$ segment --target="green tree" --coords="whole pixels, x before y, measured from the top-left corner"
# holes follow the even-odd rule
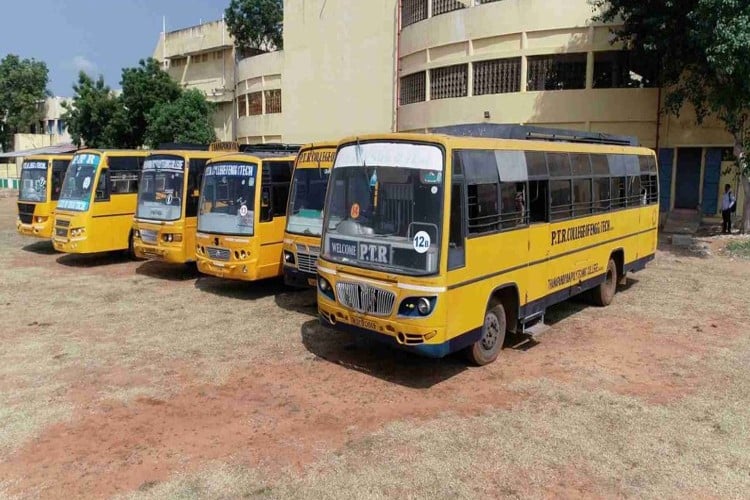
[[[734,151],[740,171],[745,199],[742,232],[750,232],[750,160],[747,155],[750,150],[750,2],[735,0],[593,0],[598,13],[594,20],[623,24],[615,30],[615,41],[624,42],[639,57],[654,61],[659,69],[659,82],[665,89],[665,111],[677,116],[687,103],[695,109],[698,125],[709,116],[716,116],[734,139]]]
[[[231,0],[229,6],[225,11],[225,17],[228,30],[234,38],[237,47],[242,53],[251,50],[260,50],[265,51],[283,48],[283,0]]]
[[[74,95],[72,103],[62,103],[66,110],[62,118],[66,121],[72,140],[78,146],[85,145],[92,148],[113,147],[119,146],[115,132],[112,128],[112,121],[115,115],[120,111],[121,103],[114,95],[101,76],[95,81],[84,72],[79,72],[78,84],[73,85]]]
[[[41,107],[39,103],[45,99],[49,94],[47,90],[48,78],[48,69],[45,63],[31,59],[20,59],[17,55],[9,54],[0,61],[0,149],[7,151],[12,147],[13,134],[25,131],[32,124],[41,118]]]
[[[145,137],[145,143],[154,148],[162,143],[179,142],[207,144],[216,140],[216,136],[211,117],[215,107],[207,101],[205,95],[197,89],[186,90],[176,101],[157,104],[148,115],[149,124]]]
[[[181,87],[162,69],[155,59],[140,60],[137,67],[123,69],[121,82],[122,92],[119,98],[121,105],[111,124],[112,134],[118,138],[117,142],[120,147],[129,148],[141,147],[145,142],[145,136],[148,123],[148,115],[155,106],[167,102],[172,102],[179,98],[182,92]]]

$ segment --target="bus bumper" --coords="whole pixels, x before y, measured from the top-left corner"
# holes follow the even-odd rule
[[[64,238],[55,236],[52,240],[54,249],[59,252],[68,253],[93,253],[88,249],[87,238]]]
[[[255,281],[259,279],[257,268],[257,261],[241,261],[219,262],[199,257],[197,259],[197,266],[200,273],[226,279],[249,281]]]
[[[53,223],[50,217],[45,223],[39,223],[25,224],[17,221],[17,229],[18,233],[24,236],[29,236],[48,239],[52,237],[52,231]]]
[[[299,288],[309,288],[317,286],[317,274],[301,271],[295,267],[285,266],[284,269],[284,283],[288,286]]]
[[[185,249],[182,247],[170,247],[151,245],[136,240],[134,247],[134,252],[137,258],[144,259],[150,259],[173,264],[184,264],[194,260],[187,257]]]
[[[388,319],[382,319],[362,318],[358,315],[332,302],[318,293],[318,302],[319,318],[322,325],[343,332],[370,338],[382,343],[427,357],[440,358],[465,347],[476,341],[469,336],[463,335],[445,342],[445,329],[415,325],[404,321],[395,321]]]

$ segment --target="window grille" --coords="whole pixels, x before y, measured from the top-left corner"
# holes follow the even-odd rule
[[[249,107],[249,112],[247,113],[251,116],[258,115],[262,115],[262,96],[261,92],[255,92],[253,93],[247,94],[247,98]]]
[[[402,5],[402,27],[407,26],[426,19],[428,14],[428,0],[403,0]]]
[[[418,102],[422,102],[426,100],[426,72],[422,71],[401,78],[400,93],[400,104],[404,105]]]
[[[636,88],[653,87],[656,74],[653,64],[643,58],[635,59],[629,51],[607,51],[594,53],[594,71],[593,88]]]
[[[239,96],[237,100],[238,112],[238,117],[242,117],[247,115],[247,96],[243,94]]]
[[[559,54],[528,57],[528,90],[533,91],[550,90],[581,89],[585,88],[586,74],[586,53],[576,54]]]
[[[266,90],[265,92],[266,106],[266,114],[278,113],[282,113],[281,90],[282,89]]]
[[[460,97],[467,96],[468,80],[468,64],[461,64],[445,67],[432,69],[430,74],[431,78],[430,95],[431,99],[438,99]]]
[[[473,95],[481,95],[514,92],[520,92],[521,70],[521,57],[516,58],[499,59],[475,62],[473,65]]]
[[[457,10],[461,9],[466,8],[466,5],[460,1],[456,0],[432,0],[432,15],[435,16]]]

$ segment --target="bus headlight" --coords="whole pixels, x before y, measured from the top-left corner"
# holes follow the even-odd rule
[[[436,302],[436,297],[410,297],[403,300],[400,304],[398,314],[401,316],[427,316],[433,312]]]
[[[294,254],[293,253],[288,251],[284,251],[284,262],[288,264],[292,264],[292,266],[295,262]]]
[[[318,287],[321,293],[330,299],[335,300],[333,289],[330,283],[323,277],[319,276],[318,279]]]
[[[73,237],[78,237],[83,235],[85,231],[85,229],[83,228],[75,228],[70,231],[70,236]]]
[[[163,233],[162,236],[163,241],[168,243],[175,242],[181,242],[182,240],[182,234],[178,233],[173,234],[171,233]]]
[[[432,309],[432,305],[429,299],[423,297],[417,300],[417,309],[420,314],[424,316],[428,315]]]
[[[45,219],[44,217],[39,216],[37,217],[36,218],[36,223],[43,223]]]
[[[134,236],[135,238],[139,238],[141,237],[140,232],[137,228],[135,231],[134,229]]]

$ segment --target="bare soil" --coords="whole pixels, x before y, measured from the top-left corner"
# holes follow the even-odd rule
[[[197,275],[193,270],[109,255],[89,257],[56,254],[49,243],[20,238],[15,232],[15,199],[0,198],[0,437],[0,497],[110,497],[117,495],[139,498],[293,497],[564,496],[741,496],[750,486],[750,343],[748,339],[750,266],[719,251],[707,260],[673,252],[665,245],[647,270],[633,275],[609,308],[597,308],[577,299],[552,308],[547,315],[554,328],[536,344],[510,348],[520,339],[510,339],[498,362],[482,368],[469,367],[458,355],[435,361],[372,345],[320,327],[316,319],[314,293],[288,291],[279,280],[253,284],[227,282]]]

